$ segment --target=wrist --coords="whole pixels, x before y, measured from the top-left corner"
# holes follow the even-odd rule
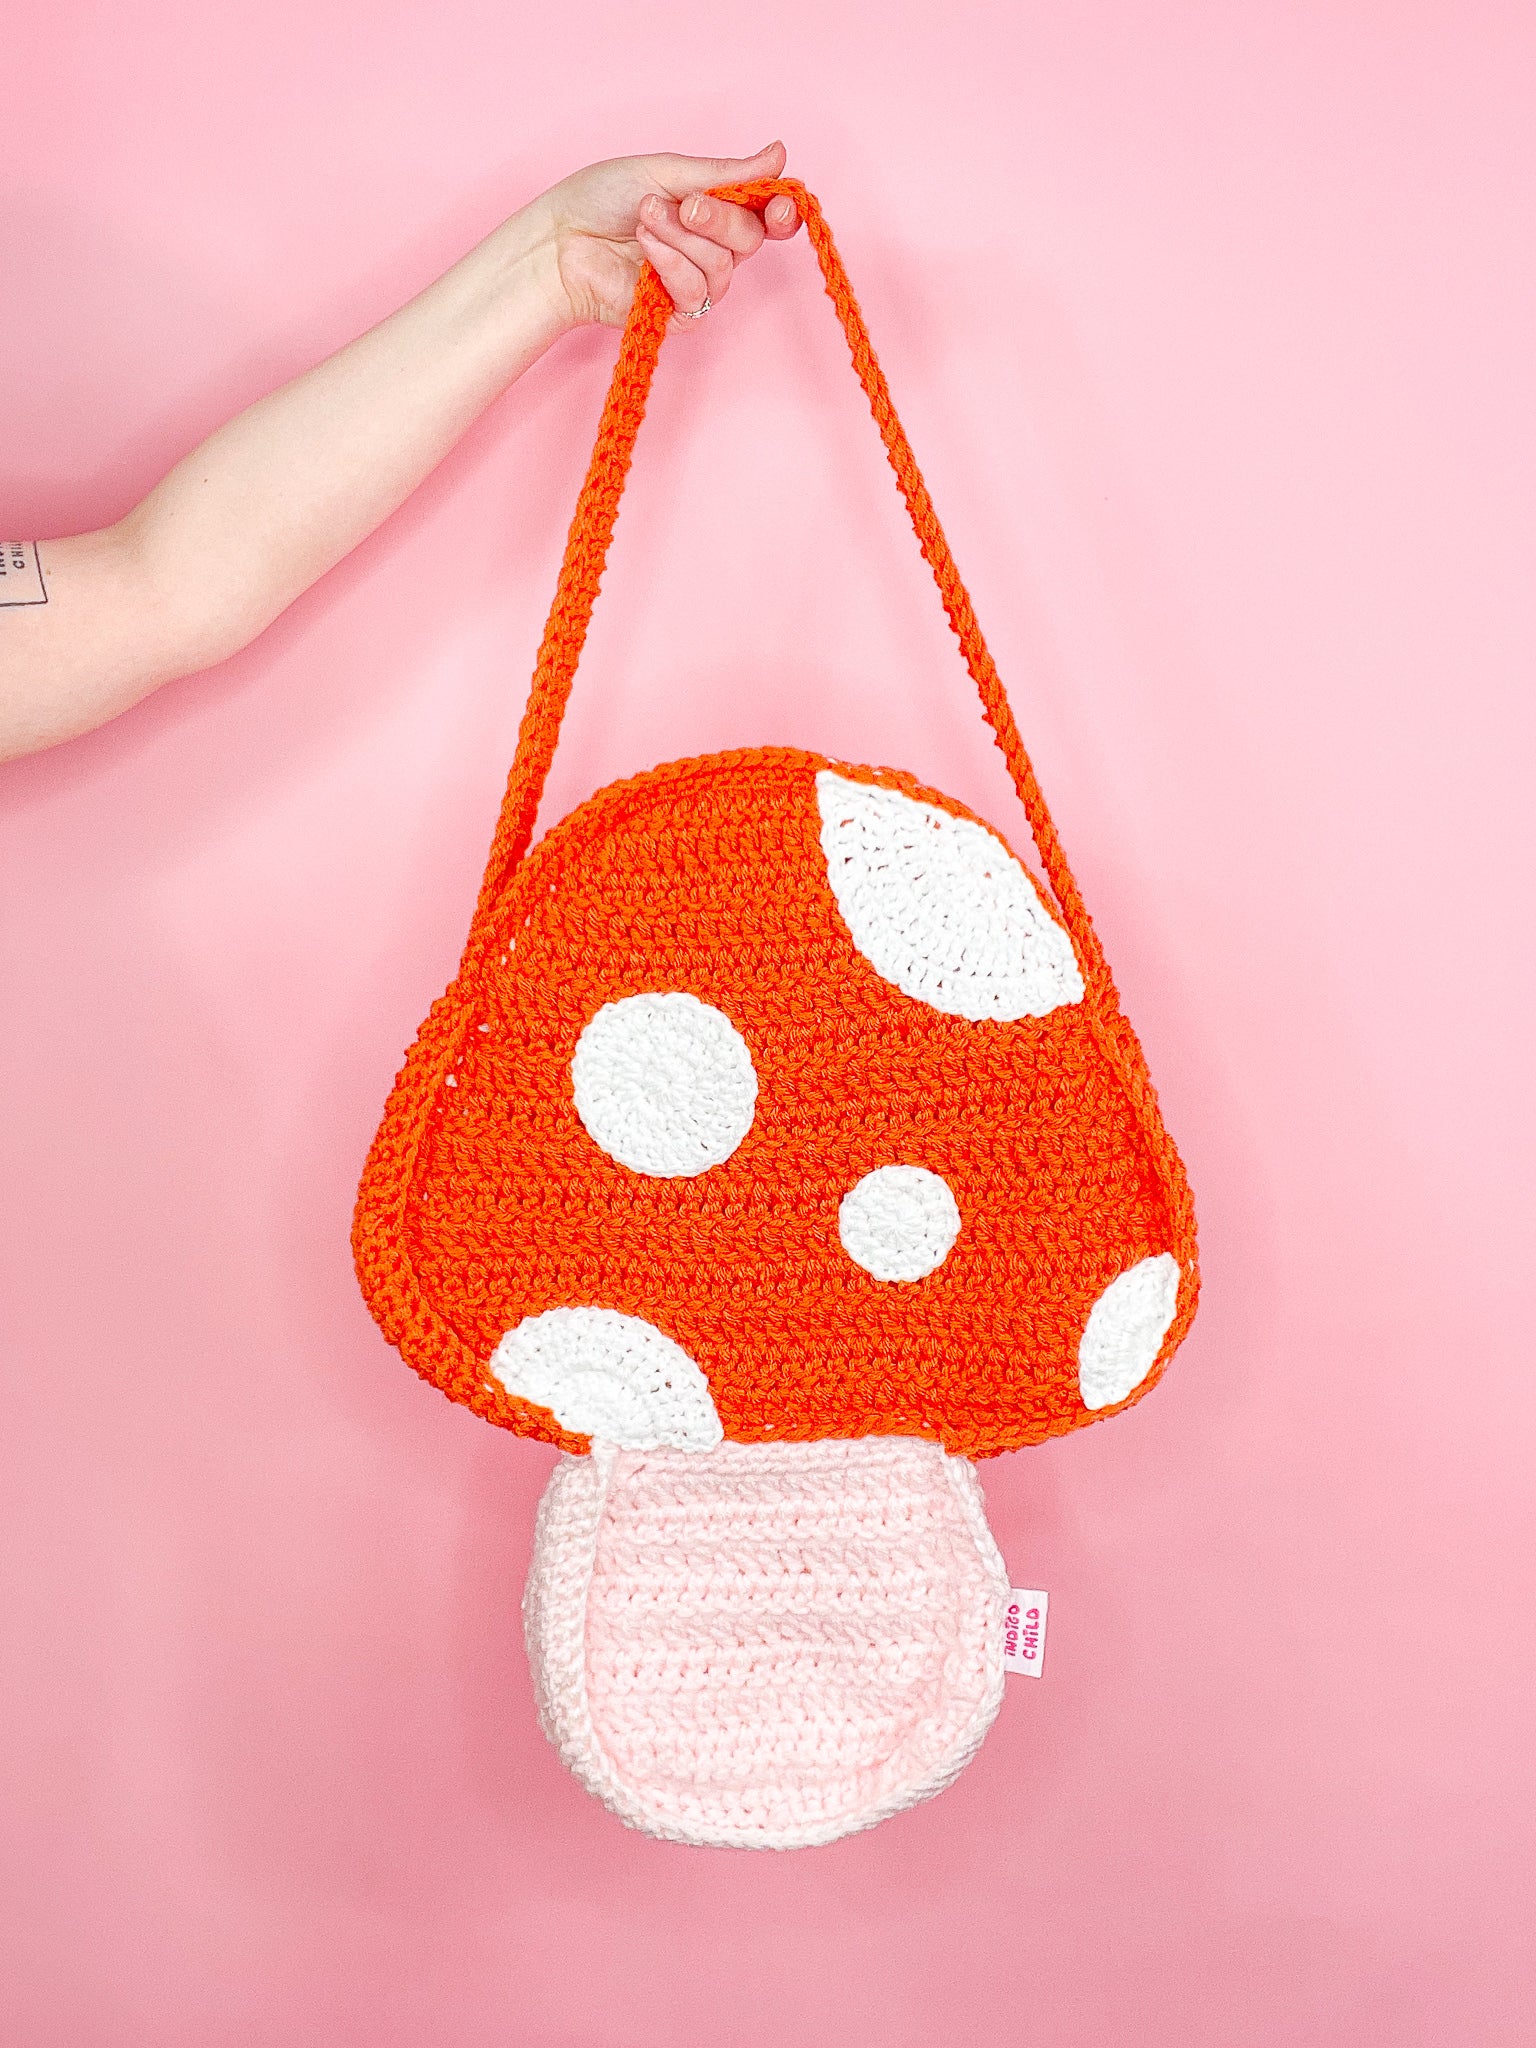
[[[557,226],[541,198],[508,218],[489,238],[495,254],[500,296],[532,326],[539,348],[548,346],[581,323],[564,286],[560,270]]]

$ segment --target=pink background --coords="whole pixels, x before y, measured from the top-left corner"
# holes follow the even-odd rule
[[[1014,1685],[980,1759],[947,1796],[864,1837],[779,1859],[662,1846],[623,1830],[567,1778],[537,1731],[515,1609],[548,1453],[492,1431],[418,1383],[375,1334],[349,1272],[350,1196],[386,1087],[461,938],[614,340],[571,340],[508,396],[395,520],[241,657],[84,741],[4,771],[3,1688],[5,2039],[16,2047],[703,2048],[709,2045],[1500,2043],[1529,2039],[1533,1897],[1530,913],[1536,305],[1533,16],[1497,4],[987,5],[487,5],[485,0],[158,0],[124,15],[57,0],[8,13],[0,62],[0,424],[7,532],[48,535],[112,521],[212,424],[389,310],[524,198],[583,160],[645,146],[747,150],[777,132],[827,208],[1148,1053],[1200,1199],[1208,1293],[1168,1384],[1120,1423],[985,1469],[993,1520],[1014,1576],[1054,1596],[1046,1678]],[[911,768],[1017,831],[1014,806],[920,568],[803,242],[758,261],[704,332],[671,346],[550,797],[554,816],[606,779],[678,753],[779,739]]]

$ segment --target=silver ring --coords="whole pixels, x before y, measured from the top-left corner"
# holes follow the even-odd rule
[[[707,294],[704,303],[697,309],[690,312],[678,310],[678,317],[685,319],[694,320],[702,318],[712,310],[712,300]]]

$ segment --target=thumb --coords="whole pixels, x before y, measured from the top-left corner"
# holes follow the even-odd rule
[[[782,142],[775,141],[750,157],[737,159],[666,155],[650,159],[651,172],[668,196],[679,198],[714,185],[743,182],[782,175],[787,153]]]

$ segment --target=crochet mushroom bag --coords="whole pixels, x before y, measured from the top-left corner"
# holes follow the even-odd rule
[[[391,1095],[361,1183],[353,1238],[362,1288],[383,1330],[417,1372],[491,1422],[560,1447],[539,1517],[523,1612],[542,1722],[565,1763],[624,1822],[675,1841],[781,1848],[826,1842],[887,1817],[947,1785],[979,1746],[1000,1702],[1007,1584],[972,1463],[1113,1415],[1153,1386],[1193,1317],[1198,1279],[1192,1199],[1128,1023],[816,201],[793,180],[721,188],[721,196],[761,208],[776,191],[795,196],[923,549],[1031,826],[1045,885],[966,807],[901,773],[770,748],[685,760],[605,788],[531,846],[534,822],[671,306],[653,271],[643,271],[573,526],[459,974],[426,1020]]]

